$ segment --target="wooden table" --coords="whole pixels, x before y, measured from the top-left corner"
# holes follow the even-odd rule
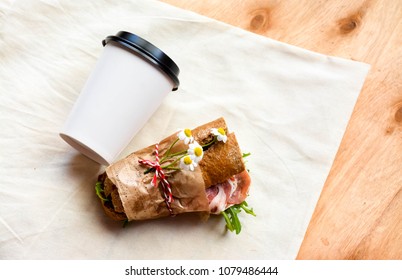
[[[168,3],[274,39],[321,53],[369,63],[372,66],[352,116],[299,251],[297,259],[402,259],[402,0],[336,0],[330,1],[320,0],[228,0],[224,1],[212,0],[162,0]]]

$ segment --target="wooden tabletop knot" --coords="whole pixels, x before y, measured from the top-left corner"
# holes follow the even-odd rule
[[[254,10],[250,14],[251,18],[249,27],[250,31],[255,32],[263,32],[267,30],[270,26],[270,13],[271,13],[269,8],[262,8]]]
[[[398,122],[402,123],[402,104],[401,107],[399,107],[395,113],[395,121]]]
[[[351,32],[357,28],[361,23],[361,17],[359,16],[353,16],[345,18],[344,18],[338,21],[339,29],[339,30],[341,34],[347,34]]]

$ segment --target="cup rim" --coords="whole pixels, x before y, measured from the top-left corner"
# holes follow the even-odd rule
[[[170,77],[174,83],[172,91],[176,91],[178,88],[180,83],[178,77],[180,70],[176,63],[165,53],[161,50],[146,40],[135,34],[125,31],[120,31],[115,35],[111,35],[106,37],[102,42],[103,46],[105,46],[112,41],[117,43],[131,50],[140,55],[155,65],[168,75],[169,79]]]

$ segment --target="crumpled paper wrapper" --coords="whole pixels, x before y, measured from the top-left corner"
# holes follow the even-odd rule
[[[131,154],[126,158],[108,167],[106,170],[108,177],[117,187],[128,221],[137,220],[154,219],[170,215],[160,186],[154,186],[150,183],[155,173],[153,172],[144,175],[144,173],[149,167],[139,163],[140,159],[155,161],[154,154],[155,144],[146,148]],[[199,166],[193,171],[167,172],[168,176],[168,180],[172,187],[173,199],[171,206],[174,215],[186,212],[196,212],[209,211],[208,201],[205,194],[205,185],[200,168]],[[173,135],[160,142],[159,147],[159,151],[161,155],[168,149],[171,144],[178,136]]]
[[[164,170],[172,190],[173,200],[170,205],[173,215],[189,212],[209,212],[209,205],[206,195],[205,189],[215,184],[220,183],[244,170],[242,155],[234,133],[229,133],[226,143],[216,142],[205,151],[202,159],[194,171],[178,170],[180,171]],[[159,183],[157,187],[153,186],[151,182],[155,172],[145,173],[150,167],[139,162],[139,160],[146,160],[155,161],[155,144],[135,152],[125,158],[107,167],[106,174],[117,188],[125,213],[129,221],[153,219],[168,216],[170,212],[166,204],[162,188]],[[222,128],[228,133],[227,125],[223,118],[218,119],[202,125],[192,130],[193,137],[201,146],[213,140],[211,128]],[[187,150],[188,146],[182,141],[178,141],[172,148],[171,146],[177,138],[177,132],[159,142],[159,155],[161,159],[170,147],[170,154]],[[175,158],[163,162],[162,166],[171,163]]]

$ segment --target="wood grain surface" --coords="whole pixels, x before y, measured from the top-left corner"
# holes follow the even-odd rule
[[[402,0],[335,0],[331,1],[291,0],[228,0],[224,1],[212,0],[162,0],[168,3],[274,39],[321,53],[369,63],[371,68],[362,91],[359,97],[352,116],[299,251],[297,259],[402,259],[402,9]]]

